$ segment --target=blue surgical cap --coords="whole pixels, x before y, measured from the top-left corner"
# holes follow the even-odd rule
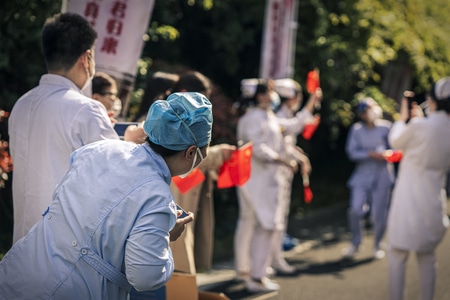
[[[157,100],[151,106],[148,112],[146,120],[143,127],[150,141],[165,148],[176,151],[181,151],[186,149],[193,144],[200,148],[210,144],[213,118],[212,115],[212,106],[209,100],[202,94],[194,92],[181,92],[172,94],[165,100]]]

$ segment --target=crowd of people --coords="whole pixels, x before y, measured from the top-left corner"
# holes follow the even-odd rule
[[[9,147],[14,164],[13,197],[14,219],[13,245],[0,263],[0,296],[10,299],[33,299],[41,297],[60,299],[127,299],[131,290],[142,291],[152,290],[164,285],[175,270],[191,274],[212,270],[214,238],[214,183],[223,164],[230,159],[240,145],[252,143],[251,172],[248,182],[236,188],[239,210],[234,238],[234,253],[236,276],[250,292],[277,291],[281,286],[270,277],[274,274],[295,274],[298,270],[284,258],[282,244],[287,232],[293,177],[296,172],[307,179],[313,169],[307,155],[297,144],[297,138],[307,124],[316,122],[314,116],[323,98],[320,87],[311,92],[305,104],[301,85],[293,79],[245,79],[241,81],[242,95],[238,102],[237,145],[222,143],[211,145],[213,117],[211,99],[212,81],[196,70],[179,73],[157,72],[149,79],[139,109],[132,119],[139,124],[127,127],[122,142],[114,127],[122,107],[116,80],[105,72],[95,72],[95,43],[97,34],[89,22],[77,14],[63,13],[49,18],[42,29],[42,43],[47,72],[36,87],[21,97],[15,104],[9,118]],[[414,252],[418,258],[422,299],[433,299],[436,276],[435,251],[449,224],[445,209],[446,201],[445,186],[450,167],[450,76],[435,82],[429,93],[426,116],[418,103],[409,103],[405,97],[401,100],[400,119],[393,123],[384,119],[382,110],[373,98],[362,98],[356,106],[357,121],[350,128],[346,145],[347,158],[356,164],[348,183],[350,193],[348,219],[351,241],[342,252],[343,258],[350,259],[357,255],[362,239],[364,220],[369,216],[374,233],[373,256],[378,259],[389,257],[390,300],[404,300],[405,267],[409,252]],[[205,178],[187,191],[181,191],[171,178],[189,176],[195,168]],[[393,150],[402,150],[403,156],[397,172],[386,154]],[[179,206],[189,213],[184,217]]]

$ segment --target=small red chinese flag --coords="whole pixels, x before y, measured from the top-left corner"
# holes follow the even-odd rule
[[[190,172],[187,176],[183,178],[179,176],[175,176],[171,179],[183,195],[185,193],[205,180],[205,176],[202,171],[197,168],[196,168]]]
[[[217,188],[229,188],[235,186],[240,186],[246,183],[250,177],[251,171],[252,143],[248,143],[237,150],[232,154],[232,157],[221,166],[217,182]]]
[[[305,174],[306,175],[303,175],[304,196],[304,200],[307,204],[311,203],[311,202],[313,198],[313,194],[309,184],[309,176]]]
[[[384,154],[386,161],[393,163],[395,163],[400,162],[403,156],[403,152],[400,150],[386,150],[384,153]]]
[[[316,67],[315,69],[308,72],[307,75],[306,87],[309,94],[313,94],[316,90],[316,89],[320,87],[320,80],[319,71]]]
[[[320,116],[316,115],[314,118],[314,121],[311,122],[306,124],[302,132],[302,135],[305,140],[309,140],[312,137],[320,123]]]

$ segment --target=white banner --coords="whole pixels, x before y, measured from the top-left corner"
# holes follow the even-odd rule
[[[294,71],[295,37],[296,37],[298,0],[267,0],[266,5],[266,11],[261,51],[260,72],[260,77],[270,79],[292,78]]]
[[[119,96],[122,102],[122,110],[118,119],[121,120],[127,116],[129,101],[131,92],[136,76],[138,59],[140,58],[144,44],[144,36],[148,28],[149,21],[153,10],[155,0],[62,0],[62,12],[71,12],[79,14],[85,17],[93,26],[97,32],[98,36],[95,46],[95,51],[96,71],[102,71],[112,76],[116,79],[119,92]]]
[[[135,76],[137,69],[137,62],[140,57],[144,43],[143,38],[147,30],[154,4],[154,0],[64,0],[62,10],[79,14],[85,17],[93,26],[98,34],[98,38],[96,42],[95,52],[96,68],[112,75],[116,73],[123,73],[133,77]]]

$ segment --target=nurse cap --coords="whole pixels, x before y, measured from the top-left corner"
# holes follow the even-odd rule
[[[290,78],[285,78],[283,79],[278,79],[274,80],[275,90],[279,95],[280,97],[285,98],[292,98],[296,96],[302,90],[300,84],[294,80]]]
[[[180,151],[187,149],[190,145],[195,145],[198,147],[203,147],[209,144],[211,140],[212,122],[213,122],[212,111],[212,106],[209,100],[202,94],[193,92],[172,93],[166,100],[157,100],[151,106],[148,112],[146,120],[143,126],[145,132],[152,143],[159,145],[171,150]]]
[[[450,98],[450,77],[444,77],[436,82],[433,87],[431,93],[432,98],[436,100],[436,101],[449,100]]]

